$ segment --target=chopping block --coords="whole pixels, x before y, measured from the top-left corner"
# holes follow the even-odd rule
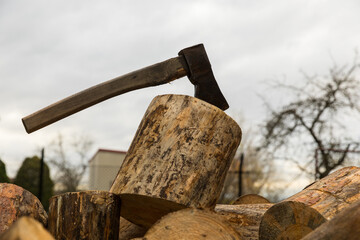
[[[167,213],[187,207],[207,209],[213,209],[220,195],[227,172],[241,139],[241,130],[237,123],[223,111],[217,107],[197,98],[183,95],[169,95],[156,96],[149,106],[140,124],[121,167],[109,191],[121,195],[121,216],[133,223],[148,228],[161,217]]]

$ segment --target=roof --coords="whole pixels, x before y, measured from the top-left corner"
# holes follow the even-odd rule
[[[89,163],[90,163],[99,152],[107,152],[119,154],[124,154],[128,153],[126,151],[118,150],[113,150],[109,149],[99,148],[95,154],[90,158]]]

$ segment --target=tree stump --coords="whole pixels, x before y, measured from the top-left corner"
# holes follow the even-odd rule
[[[360,199],[360,167],[345,167],[339,170],[338,170],[324,178],[319,180],[308,186],[302,191],[284,200],[285,201],[294,201],[301,202],[315,209],[328,220],[333,217],[343,209],[347,207],[352,203]]]
[[[264,197],[261,196],[257,194],[245,194],[247,195],[243,195],[238,198],[232,203],[233,205],[246,204],[260,204],[265,203],[263,204],[270,203],[270,201]]]
[[[200,239],[217,240],[221,239],[238,240],[242,239],[238,234],[225,219],[212,212],[190,208],[168,214],[161,219],[148,230],[143,239],[150,240],[154,240],[165,239],[169,240],[190,239]]]
[[[105,191],[86,191],[82,192],[73,192],[55,196],[50,199],[49,216],[49,223],[48,230],[54,235],[55,239],[106,239],[117,240],[119,236],[120,205],[121,201],[119,196]]]
[[[34,219],[33,218],[24,216],[25,217],[20,217],[11,227],[0,235],[0,240],[40,240],[38,239],[45,240],[54,240],[54,239],[51,235],[43,226],[43,225]]]
[[[259,238],[258,233],[261,220],[264,214],[273,204],[269,203],[263,204],[250,204],[232,205],[228,205],[218,204],[215,208],[215,212],[225,218],[238,233],[241,237],[241,239],[248,240],[258,240]]]
[[[305,236],[302,240],[310,240],[314,239],[321,240],[358,240],[360,237],[360,200],[351,205],[335,216],[329,221],[323,224],[312,232]]]
[[[0,183],[0,233],[6,230],[19,218],[23,216],[29,216],[34,218],[40,222],[45,226],[47,225],[47,214],[38,198],[28,191],[16,185],[7,183]]]
[[[273,206],[266,211],[261,220],[259,230],[259,240],[279,240],[283,239],[290,240],[295,240],[300,239],[306,235],[325,222],[327,221],[321,214],[314,209],[304,204],[299,202],[294,202],[289,201],[285,202],[282,202]]]
[[[188,96],[178,95],[162,95],[155,98],[147,109],[112,187],[110,191],[119,194],[136,194],[133,198],[142,195],[169,200],[182,205],[200,208],[214,208],[221,191],[226,174],[241,139],[241,130],[237,123],[218,108],[199,99]],[[133,223],[140,224],[136,218],[126,215],[124,210],[121,215]],[[152,209],[150,208],[142,213],[144,217],[153,214]],[[127,205],[124,199],[122,204]]]
[[[145,234],[147,230],[147,229],[134,224],[128,221],[124,218],[120,217],[120,225],[119,236],[119,240],[127,240],[139,237],[143,237]]]

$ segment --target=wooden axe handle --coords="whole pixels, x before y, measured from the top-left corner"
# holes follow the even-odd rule
[[[22,121],[27,132],[30,133],[44,127],[70,115],[110,98],[130,91],[146,87],[164,84],[187,75],[185,61],[182,56],[179,56],[147,67],[110,80],[99,84],[82,91],[57,102],[23,118]]]

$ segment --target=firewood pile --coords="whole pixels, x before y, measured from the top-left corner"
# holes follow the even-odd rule
[[[95,191],[71,192],[52,197],[47,214],[38,199],[29,192],[13,184],[0,183],[0,240],[65,239],[136,239],[140,240],[179,239],[227,239],[232,240],[281,239],[360,239],[360,167],[345,167],[310,185],[298,193],[278,203],[271,203],[265,198],[254,194],[242,196],[231,204],[215,204],[221,192],[226,174],[241,139],[241,128],[221,110],[196,98],[178,95],[164,95],[154,98],[142,120],[124,161],[109,191]]]

